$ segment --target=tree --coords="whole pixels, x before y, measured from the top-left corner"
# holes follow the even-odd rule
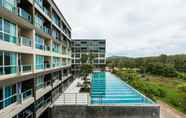
[[[86,64],[88,60],[88,55],[86,54],[82,54],[80,60],[82,64]]]
[[[90,64],[93,64],[96,57],[96,55],[92,53],[91,52],[88,56],[88,61],[89,59]]]

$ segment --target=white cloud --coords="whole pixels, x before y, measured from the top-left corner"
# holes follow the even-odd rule
[[[62,11],[64,15],[67,19],[72,27],[73,33],[73,38],[107,38],[107,54],[110,55],[138,56],[142,56],[157,55],[163,53],[173,54],[178,53],[186,53],[186,46],[183,44],[186,44],[186,1],[184,0],[54,0]]]

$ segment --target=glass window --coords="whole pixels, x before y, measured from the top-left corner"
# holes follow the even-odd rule
[[[16,28],[15,24],[8,22],[10,21],[4,20],[4,32],[8,33],[14,36],[16,36]]]
[[[5,74],[11,74],[16,73],[16,66],[17,62],[16,53],[6,52],[4,52],[4,68]]]
[[[0,31],[2,31],[3,23],[2,18],[0,18]]]
[[[4,74],[3,73],[3,52],[0,51],[0,75]]]
[[[39,89],[43,87],[44,85],[44,80],[43,76],[38,76],[36,80],[36,88]]]
[[[43,50],[44,48],[44,39],[42,38],[38,35],[36,35],[36,39],[35,46],[38,50],[39,49]]]
[[[36,59],[36,69],[44,69],[44,56],[38,56],[37,54]]]

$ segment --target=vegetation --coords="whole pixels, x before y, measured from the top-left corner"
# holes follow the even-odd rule
[[[178,78],[171,78],[159,76],[154,76],[148,75],[143,78],[141,77],[139,73],[132,69],[127,69],[123,70],[122,69],[118,70],[115,70],[112,72],[121,78],[129,84],[137,89],[147,96],[155,101],[157,100],[161,100],[169,104],[174,107],[178,110],[186,113],[186,93],[185,89],[186,81],[177,79]]]
[[[81,90],[83,92],[88,92],[90,88],[90,84],[87,79],[87,76],[93,71],[93,67],[92,63],[86,63],[89,62],[87,61],[92,62],[93,58],[94,59],[92,55],[90,55],[82,54],[81,57],[81,64],[82,62],[81,67],[81,75],[83,76],[84,82],[83,86]]]
[[[118,57],[111,57],[107,59],[107,66],[112,67],[116,67],[121,68],[125,67],[126,68],[138,68],[140,69],[142,74],[149,74],[158,76],[171,77],[177,77],[180,79],[185,79],[186,81],[186,73],[185,75],[186,69],[186,55],[177,55],[169,56],[165,55],[161,55],[157,57],[152,57],[136,58]]]

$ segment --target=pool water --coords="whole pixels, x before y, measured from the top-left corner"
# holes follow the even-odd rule
[[[91,103],[94,104],[132,104],[153,104],[153,101],[146,97],[130,86],[119,78],[112,74],[108,72],[94,72],[91,76],[92,85],[91,92]]]

